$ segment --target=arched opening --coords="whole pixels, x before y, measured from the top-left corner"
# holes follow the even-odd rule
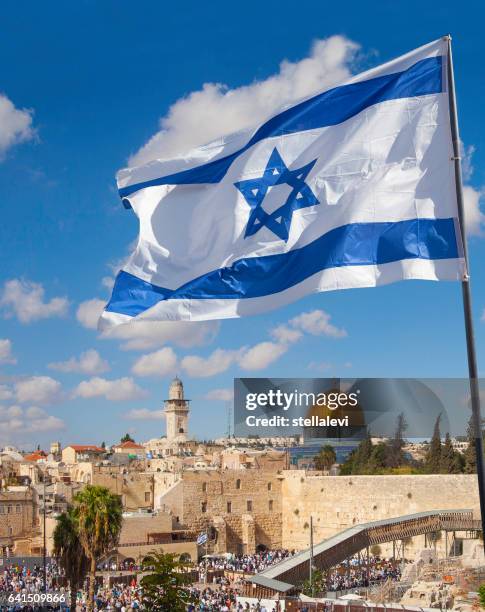
[[[267,551],[268,549],[266,545],[262,544],[258,544],[256,547],[256,551],[259,553],[263,553]]]
[[[180,559],[179,559],[181,563],[190,563],[191,561],[191,556],[189,553],[185,552],[180,555]]]
[[[123,570],[129,570],[134,569],[136,562],[134,558],[128,557],[121,561],[120,565]]]
[[[183,428],[179,428],[179,433],[182,434],[184,433],[184,429]]]

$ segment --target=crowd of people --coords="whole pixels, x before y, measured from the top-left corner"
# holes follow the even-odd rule
[[[235,609],[236,604],[237,590],[226,585],[223,585],[219,588],[208,587],[199,589],[192,586],[189,592],[195,602],[188,605],[188,612],[211,612],[213,611],[228,612]]]
[[[330,574],[327,585],[327,590],[332,592],[358,588],[365,588],[377,582],[384,581],[391,579],[396,581],[400,580],[401,574],[400,567],[388,559],[382,559],[378,557],[374,557],[370,558],[368,566],[364,563],[360,563],[358,559],[354,557],[347,563],[342,563]]]
[[[188,605],[188,612],[243,612],[257,610],[264,612],[260,606],[237,603],[237,595],[241,587],[245,582],[245,575],[257,573],[294,555],[295,551],[281,549],[262,551],[254,554],[238,555],[213,556],[201,561],[199,565],[199,585],[195,584],[188,588],[193,602]],[[372,556],[367,564],[355,557],[336,567],[327,579],[327,587],[329,591],[339,591],[366,587],[377,582],[391,579],[396,581],[400,579],[400,567],[390,560]],[[143,604],[143,593],[135,575],[129,583],[99,588],[95,594],[95,611],[135,612],[146,609]],[[27,565],[6,563],[0,570],[0,593],[40,593],[43,589],[43,568],[39,566],[28,567]],[[60,585],[64,583],[61,570],[54,561],[47,564],[47,590],[65,593],[65,605],[56,609],[69,610],[69,592]],[[129,570],[135,572],[140,568],[131,563],[111,563],[102,566],[98,569],[116,571]],[[84,612],[87,608],[87,591],[80,591],[77,600],[77,612]],[[1,611],[14,612],[29,609],[25,607],[12,605],[7,607],[0,606]],[[240,572],[240,576],[231,575],[231,572]]]
[[[22,592],[27,593],[39,593],[43,591],[44,587],[44,580],[43,567],[36,565],[32,567],[21,563],[6,563],[0,567],[0,593],[18,593]],[[62,577],[62,572],[56,562],[52,560],[46,565],[46,574],[47,590],[57,589],[59,578]]]
[[[95,596],[95,610],[127,612],[132,612],[147,609],[143,606],[142,599],[142,588],[133,580],[129,585],[119,584],[115,585],[110,588],[99,588]],[[86,592],[78,593],[78,611],[84,612],[87,608]]]
[[[268,567],[294,555],[296,551],[291,551],[284,549],[278,549],[276,550],[267,550],[253,554],[218,556],[214,556],[200,562],[199,567],[200,572],[204,572],[207,566],[208,571],[213,570],[223,570],[236,571],[253,574],[259,573]]]

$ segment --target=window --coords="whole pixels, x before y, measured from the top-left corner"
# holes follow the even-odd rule
[[[205,492],[207,491],[207,484],[208,483],[204,482],[202,484],[202,491]]]
[[[16,506],[16,513],[19,514],[21,513],[21,506],[22,505],[18,504]]]
[[[268,491],[271,491],[272,489],[272,483],[270,482],[268,482],[267,487]]]
[[[202,513],[206,513],[207,511],[207,502],[202,502],[201,505],[201,511]]]
[[[145,492],[145,502],[150,502],[151,498],[151,493],[149,492]]]
[[[273,511],[273,500],[269,500],[269,511]]]
[[[232,509],[232,504],[229,500],[227,503],[227,513],[231,513]]]
[[[236,481],[236,489],[239,490],[241,489],[241,481],[242,480],[238,479]]]
[[[248,512],[252,512],[253,508],[253,505],[252,500],[247,500],[247,510]]]
[[[13,508],[11,505],[8,505],[7,508],[7,514],[12,514]]]
[[[0,515],[5,513],[5,509],[4,505],[0,505]]]

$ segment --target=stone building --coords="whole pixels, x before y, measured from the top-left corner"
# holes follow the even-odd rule
[[[66,464],[74,464],[79,462],[94,461],[99,461],[106,452],[106,449],[93,445],[69,445],[62,450],[62,462]]]
[[[209,471],[188,471],[183,473],[181,479],[173,484],[160,498],[159,503],[170,510],[182,526],[196,534],[211,526],[215,528],[216,541],[211,543],[211,548],[217,552],[252,553],[258,548],[280,548],[282,543],[281,520],[281,476],[276,472],[261,470],[213,470]]]
[[[4,554],[7,547],[14,551],[18,548],[17,544],[22,540],[32,537],[36,524],[35,500],[33,491],[27,487],[13,487],[5,491],[0,491],[0,548]]]
[[[154,514],[140,513],[125,513],[123,517],[123,523],[118,547],[114,555],[118,561],[127,561],[138,562],[153,550],[183,555],[186,560],[197,561],[197,545],[194,538],[186,531],[180,528],[176,523],[172,515],[164,512],[152,513]]]
[[[128,511],[149,510],[153,510],[154,488],[154,481],[153,474],[147,473],[143,473],[129,472],[125,470],[117,470],[102,466],[93,466],[91,484],[107,487],[113,493],[120,496],[123,504],[123,509]]]

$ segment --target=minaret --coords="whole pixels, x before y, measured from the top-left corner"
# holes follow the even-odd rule
[[[169,399],[164,401],[165,409],[167,440],[170,442],[182,442],[187,440],[189,411],[189,400],[185,399],[183,385],[182,381],[176,376],[169,387]]]

